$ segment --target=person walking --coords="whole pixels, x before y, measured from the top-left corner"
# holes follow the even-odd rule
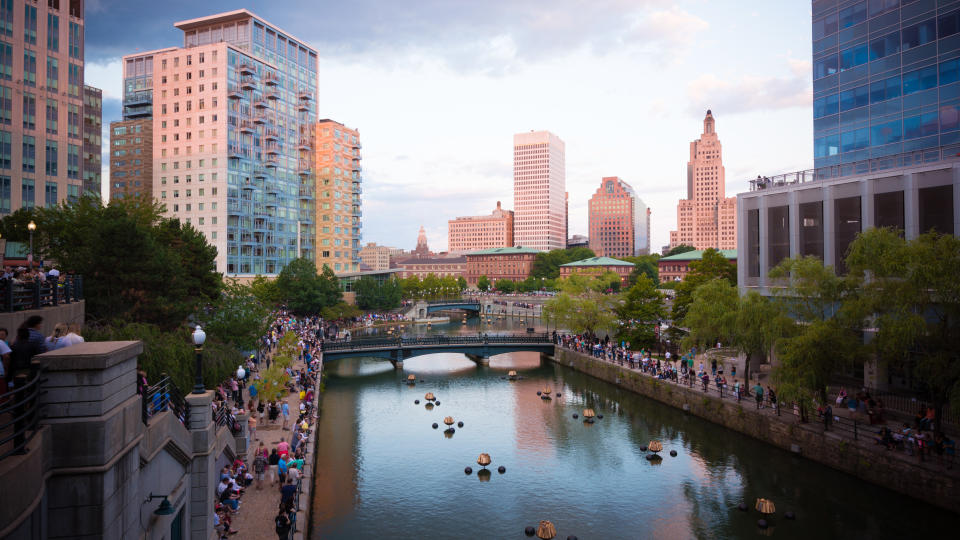
[[[288,540],[291,527],[291,523],[287,513],[286,509],[281,506],[277,515],[275,518],[275,530],[279,540]]]
[[[278,476],[278,465],[280,458],[276,448],[273,448],[268,458],[269,471],[269,475],[271,486],[275,486],[277,484]]]
[[[256,490],[262,490],[262,486],[266,469],[268,465],[267,459],[263,455],[262,453],[258,451],[253,464],[256,482]]]
[[[288,430],[289,418],[290,412],[289,405],[285,400],[282,404],[281,409],[283,417],[282,428],[284,430]]]

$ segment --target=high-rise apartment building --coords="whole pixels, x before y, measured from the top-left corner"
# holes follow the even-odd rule
[[[566,239],[565,144],[559,137],[547,131],[514,134],[514,245],[545,251],[566,248]]]
[[[722,148],[715,129],[715,123],[712,113],[709,109],[703,122],[704,128],[700,138],[690,143],[690,158],[687,164],[687,198],[679,201],[677,211],[677,230],[670,233],[670,247],[682,244],[690,245],[698,249],[737,249],[737,238],[736,197],[725,198],[725,180],[722,159]]]
[[[514,216],[512,211],[502,209],[500,201],[497,201],[497,205],[494,211],[488,215],[459,217],[448,221],[448,251],[452,253],[464,253],[499,247],[512,247],[514,240]]]
[[[589,247],[599,257],[628,257],[649,253],[649,210],[630,185],[618,177],[603,177],[600,186],[591,198],[588,205],[589,225]]]
[[[23,207],[52,206],[64,201],[78,199],[84,186],[82,174],[84,86],[84,12],[82,0],[50,0],[46,1],[2,0],[0,4],[0,214],[6,214]]]
[[[110,200],[143,195],[153,198],[153,119],[148,117],[111,122],[110,127],[111,138],[110,167]]]
[[[303,42],[247,10],[243,9],[175,23],[184,35],[183,46],[125,57],[124,118],[152,116],[154,197],[166,206],[167,213],[197,227],[217,249],[216,269],[229,275],[275,274],[296,257],[315,258],[314,157],[311,139],[316,120],[317,52]]]
[[[102,156],[101,152],[102,138],[102,93],[100,89],[84,85],[83,130],[83,192],[100,197],[102,184]]]
[[[955,83],[960,80],[960,5],[951,2],[882,0],[861,1],[816,0],[812,2],[814,138],[814,163],[817,168],[909,153],[914,155],[887,160],[891,167],[955,156],[960,148],[960,94]],[[873,170],[877,167],[848,167],[845,172]]]
[[[314,136],[316,152],[316,229],[317,253],[316,264],[319,272],[326,265],[336,272],[358,271],[360,263],[362,173],[359,132],[333,120],[325,119],[316,123]]]

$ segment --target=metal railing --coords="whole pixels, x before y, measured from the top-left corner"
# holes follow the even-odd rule
[[[0,309],[5,312],[10,312],[54,306],[75,302],[83,298],[82,276],[74,276],[68,275],[53,279],[49,278],[44,281],[37,280],[25,282],[17,282],[11,279],[0,279],[0,298],[2,302]]]
[[[27,453],[27,445],[36,433],[40,414],[39,396],[43,392],[40,387],[43,381],[42,377],[43,373],[38,363],[31,363],[30,374],[18,374],[13,377],[13,386],[12,390],[0,396],[0,461],[12,455],[18,455]]]
[[[770,189],[790,185],[845,177],[903,167],[914,166],[943,161],[947,162],[960,161],[960,147],[950,146],[909,152],[857,161],[832,165],[769,176],[760,176],[749,181],[751,191]]]
[[[493,345],[516,344],[543,344],[552,345],[553,341],[548,333],[538,333],[540,334],[474,335],[469,336],[455,335],[438,335],[418,337],[378,338],[346,341],[326,341],[321,344],[321,350],[326,351],[349,350],[379,349],[399,347],[409,347],[443,345]]]
[[[912,417],[917,414],[921,405],[930,406],[932,401],[921,393],[911,393],[907,391],[886,390],[867,387],[862,387],[870,396],[875,401],[883,405],[882,410],[895,412]],[[960,425],[960,416],[952,410],[949,403],[945,403],[941,411],[941,422],[947,424]],[[831,385],[828,389],[828,395],[836,396],[841,387],[837,385]],[[850,398],[855,397],[856,392],[851,392]],[[859,385],[854,388],[861,388]]]
[[[162,374],[162,378],[157,383],[145,388],[141,396],[142,406],[142,420],[144,424],[149,424],[150,419],[158,413],[170,410],[184,426],[189,426],[189,408],[186,404],[184,396],[180,390],[166,374]]]

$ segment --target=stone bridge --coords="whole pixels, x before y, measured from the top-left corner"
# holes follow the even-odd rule
[[[439,311],[456,310],[472,311],[480,313],[483,308],[480,302],[474,300],[465,299],[461,300],[445,300],[417,301],[405,315],[407,319],[412,320],[425,318],[431,313]]]
[[[526,334],[474,335],[436,335],[420,337],[380,338],[349,341],[332,341],[324,342],[321,347],[324,362],[347,357],[380,357],[388,360],[398,368],[402,368],[403,360],[417,356],[449,352],[465,354],[469,358],[480,365],[488,365],[490,356],[517,351],[531,351],[553,356],[554,344],[548,333],[527,333]]]

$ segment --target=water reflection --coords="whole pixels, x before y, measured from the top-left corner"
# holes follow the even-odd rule
[[[772,498],[780,511],[796,510],[799,520],[789,522],[774,518],[774,538],[881,538],[911,535],[918,522],[928,531],[945,530],[951,518],[909,499],[864,483],[552,363],[541,364],[536,352],[496,356],[489,367],[478,366],[459,354],[432,355],[407,360],[403,370],[394,370],[388,362],[376,359],[347,359],[330,362],[319,427],[317,480],[314,503],[314,538],[522,538],[523,528],[548,518],[557,525],[559,539],[574,534],[581,538],[744,538],[758,535],[756,511],[741,513],[734,508],[743,500],[751,507],[756,497]],[[443,422],[444,415],[466,424],[451,437],[441,436],[430,424]],[[489,453],[493,461],[486,474],[464,475],[464,466],[474,466],[479,452]],[[659,464],[648,463],[641,448],[656,438],[665,446]],[[571,416],[588,407],[605,416],[591,426]],[[432,409],[412,403],[430,391],[443,403]],[[535,393],[548,385],[562,396],[545,402]],[[512,382],[503,377],[512,368],[524,378]],[[404,380],[408,373],[418,374],[418,384],[409,387]],[[506,475],[489,473],[501,465],[507,466]]]

